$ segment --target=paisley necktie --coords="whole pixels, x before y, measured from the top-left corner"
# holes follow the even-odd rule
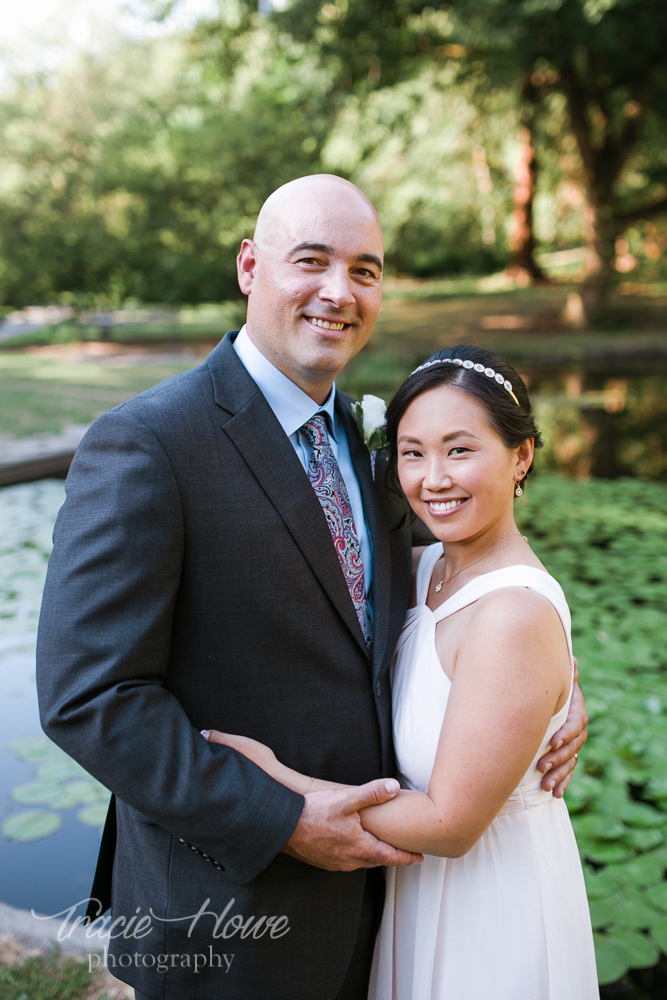
[[[307,468],[308,477],[322,507],[368,649],[372,655],[372,625],[368,602],[366,598],[361,550],[347,489],[330,443],[325,415],[320,413],[311,418],[301,429],[311,443],[313,454]]]

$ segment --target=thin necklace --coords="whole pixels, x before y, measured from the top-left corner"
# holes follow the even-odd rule
[[[465,570],[469,569],[492,553],[496,549],[508,538],[513,536],[522,537],[527,543],[527,537],[522,535],[518,532],[511,532],[502,538],[491,550],[458,571],[451,576],[447,582],[449,582]],[[439,594],[445,582],[444,575],[443,578],[436,586],[434,591]]]

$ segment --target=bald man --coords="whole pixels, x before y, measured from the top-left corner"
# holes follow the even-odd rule
[[[149,1000],[364,1000],[383,895],[382,866],[417,863],[420,859],[373,839],[359,824],[357,809],[395,794],[388,667],[409,597],[411,542],[405,508],[372,473],[369,454],[357,433],[349,398],[336,391],[333,379],[371,336],[380,304],[384,244],[377,215],[364,193],[340,178],[322,174],[289,183],[272,195],[261,210],[253,240],[244,240],[238,259],[239,284],[248,299],[247,326],[225,337],[204,363],[117,407],[92,425],[73,461],[46,584],[38,644],[38,681],[43,725],[50,737],[114,792],[89,911],[94,918],[113,906],[108,967]],[[268,744],[284,763],[309,775],[360,787],[356,791],[294,794],[230,748],[205,741],[207,728],[242,734]],[[553,759],[552,777],[563,779],[578,739]],[[575,707],[569,735],[582,731]]]

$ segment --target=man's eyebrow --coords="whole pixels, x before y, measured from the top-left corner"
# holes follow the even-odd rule
[[[318,243],[303,242],[293,247],[290,253],[297,253],[306,250],[310,250],[321,253],[332,254],[334,253],[334,248],[329,245]]]
[[[306,242],[302,242],[291,249],[290,254],[293,254],[308,250],[331,255],[335,253],[334,247],[326,244]],[[358,261],[372,263],[381,271],[383,270],[383,264],[381,259],[376,255],[369,253],[361,253],[356,258]]]
[[[373,254],[367,253],[363,253],[357,256],[357,260],[375,264],[382,273],[383,267],[383,263],[381,259],[377,256]]]

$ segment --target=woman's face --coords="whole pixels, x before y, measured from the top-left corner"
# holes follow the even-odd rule
[[[509,449],[489,423],[486,409],[478,400],[459,388],[444,385],[422,393],[407,408],[398,426],[397,440],[398,472],[401,485],[412,508],[438,539],[451,542],[477,538],[500,523],[512,519],[513,493],[516,478],[530,466],[533,450],[532,438],[515,449]]]

